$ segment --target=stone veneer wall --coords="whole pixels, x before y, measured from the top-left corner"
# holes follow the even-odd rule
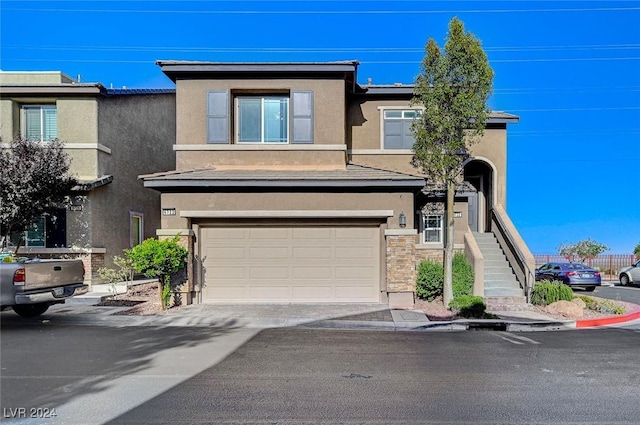
[[[415,280],[416,276],[415,257],[415,235],[410,234],[400,235],[386,234],[386,269],[387,291],[391,293],[396,292],[415,292]]]

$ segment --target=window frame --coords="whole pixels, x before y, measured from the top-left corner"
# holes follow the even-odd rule
[[[144,214],[139,212],[131,211],[129,213],[130,242],[129,240],[130,248],[132,248],[144,241]],[[134,230],[134,220],[139,218],[137,232],[138,238],[137,242],[134,240],[136,233]]]
[[[421,238],[423,244],[443,244],[444,240],[444,214],[440,213],[436,213],[424,214],[421,213]],[[438,230],[439,240],[437,241],[427,241],[427,231],[431,231]],[[439,221],[439,227],[427,227],[427,220],[431,217],[437,217]]]
[[[39,142],[48,142],[58,138],[58,123],[57,104],[23,104],[21,107],[21,132],[27,140]],[[35,110],[39,111],[39,128],[40,126],[38,137],[32,137],[28,135],[29,124],[28,119],[29,115],[27,111],[33,111]],[[53,130],[48,128],[47,116],[44,111],[55,111],[54,115],[55,119],[54,123],[49,125],[54,126]]]
[[[291,95],[282,93],[266,94],[254,94],[249,93],[245,94],[237,94],[233,96],[234,108],[235,113],[234,122],[234,144],[247,144],[274,145],[291,144],[291,139],[290,135],[291,129]],[[285,130],[284,140],[276,141],[266,141],[266,135],[265,116],[266,112],[265,103],[267,99],[279,100],[282,104],[282,101],[286,101],[286,125],[279,127]],[[241,100],[260,100],[260,140],[249,140],[245,141],[241,140]]]
[[[405,146],[404,140],[405,134],[404,130],[402,135],[403,139],[403,147],[386,147],[386,124],[387,120],[408,122],[409,118],[404,117],[404,112],[415,112],[416,116],[410,122],[418,118],[422,112],[424,108],[420,107],[402,106],[379,106],[380,120],[380,149],[390,151],[411,151],[415,140],[411,134],[413,141],[410,147]],[[399,118],[386,118],[386,112],[400,112],[403,116]]]

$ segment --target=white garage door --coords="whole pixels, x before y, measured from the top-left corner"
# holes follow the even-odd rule
[[[201,229],[200,239],[204,270],[203,302],[379,302],[380,271],[379,266],[379,229],[375,227],[214,227]]]

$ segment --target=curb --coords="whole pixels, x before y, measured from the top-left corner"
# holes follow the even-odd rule
[[[594,319],[580,319],[575,321],[575,328],[586,328],[604,326],[623,323],[635,320],[640,319],[640,305],[633,312],[627,313],[623,315],[606,317],[602,318]]]

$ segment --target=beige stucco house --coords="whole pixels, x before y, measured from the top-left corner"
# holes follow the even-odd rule
[[[89,283],[99,281],[97,269],[105,265],[110,266],[114,255],[122,255],[123,249],[131,247],[146,238],[155,236],[156,229],[160,227],[160,194],[146,189],[138,178],[138,174],[172,169],[176,161],[172,147],[175,140],[175,90],[109,89],[100,84],[79,82],[57,71],[53,72],[0,72],[0,143],[5,144],[20,136],[44,142],[57,138],[65,143],[65,149],[72,159],[70,172],[80,180],[72,205],[48,216],[36,218],[34,225],[26,235],[25,246],[20,253],[42,257],[83,257]]]
[[[409,129],[417,108],[410,106],[412,85],[375,86],[357,84],[358,62],[300,63],[234,63],[158,61],[161,70],[176,84],[176,170],[141,176],[145,187],[161,192],[162,216],[159,237],[181,236],[191,252],[188,283],[183,288],[183,298],[190,302],[237,303],[286,302],[379,302],[409,308],[414,303],[416,265],[424,258],[443,258],[444,193],[430,186],[411,164],[413,138]],[[477,274],[474,292],[484,296],[526,298],[533,259],[506,214],[507,125],[519,121],[515,115],[495,111],[491,116],[483,140],[474,145],[466,162],[463,188],[456,196],[455,244],[473,263]],[[492,260],[482,240],[487,234],[496,243],[513,278],[507,291],[488,292],[492,274],[485,270]]]

